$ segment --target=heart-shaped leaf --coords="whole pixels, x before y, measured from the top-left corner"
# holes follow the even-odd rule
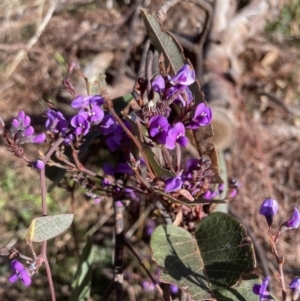
[[[45,216],[33,219],[30,226],[27,231],[26,237],[27,243],[36,242],[40,242],[48,240],[60,234],[66,230],[71,224],[74,218],[74,214],[62,214],[58,215],[50,216]]]
[[[194,236],[187,231],[179,227],[172,225],[166,225],[157,227],[151,238],[151,247],[153,251],[153,257],[157,264],[163,268],[160,280],[164,282],[176,284],[179,287],[186,290],[192,296],[193,300],[199,300],[215,298],[218,300],[226,300],[227,297],[232,300],[256,300],[256,296],[250,294],[248,299],[242,299],[244,292],[253,284],[248,282],[240,281],[243,275],[253,271],[255,264],[255,260],[252,243],[243,226],[240,222],[226,214],[221,212],[216,212],[211,214],[198,224],[196,231]]]

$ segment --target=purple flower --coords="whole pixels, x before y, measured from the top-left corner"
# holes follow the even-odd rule
[[[80,95],[79,94],[71,103],[71,107],[77,109],[81,109],[86,108],[90,105],[92,104],[93,105],[99,106],[103,104],[104,103],[104,99],[100,96],[99,95],[89,96],[84,97]]]
[[[178,294],[179,290],[178,286],[177,286],[173,284],[171,284],[170,287],[170,289],[173,295],[174,293],[174,295]]]
[[[204,195],[203,194],[204,199],[208,199],[209,200],[213,199],[219,195],[219,193],[215,191],[213,192],[209,190],[207,191],[206,191]]]
[[[289,285],[290,290],[291,288],[291,293],[292,301],[294,301],[298,299],[300,294],[300,277],[294,277],[296,278],[292,279],[291,283]]]
[[[168,132],[171,126],[170,125],[166,117],[165,117],[161,115],[158,115],[151,118],[149,124],[149,131],[150,137],[154,138],[155,137],[160,144],[164,144],[166,143],[166,139],[168,135]]]
[[[117,126],[116,122],[115,121],[111,115],[112,114],[106,114],[99,125],[99,128],[102,134],[104,135],[108,135],[112,133],[113,133]]]
[[[42,170],[45,166],[46,165],[42,162],[44,161],[38,160],[34,162],[33,162],[32,166],[37,169]]]
[[[132,169],[129,165],[129,164],[125,162],[126,163],[119,163],[116,168],[116,172],[118,173],[122,173],[130,175],[133,175],[134,173]]]
[[[212,117],[212,113],[211,109],[204,104],[205,103],[200,103],[197,107],[194,114],[194,117],[193,117],[187,121],[186,126],[189,129],[196,129],[200,127],[201,126],[206,126],[211,123]]]
[[[259,214],[264,215],[267,221],[268,226],[271,227],[273,221],[273,217],[274,217],[278,210],[278,204],[276,200],[272,199],[267,199],[263,201],[263,202],[260,209]]]
[[[164,78],[160,75],[159,76],[155,78],[152,82],[152,89],[156,92],[160,94],[163,94],[165,89],[165,82]]]
[[[196,79],[195,72],[191,66],[187,64],[185,64],[177,73],[174,77],[172,77],[170,81],[173,85],[178,84],[184,85],[187,86],[193,83]]]
[[[127,135],[123,129],[120,125],[117,125],[113,133],[113,135],[107,138],[106,143],[109,149],[113,152],[120,148],[122,142],[126,144],[130,143],[129,142],[129,139]],[[130,124],[126,122],[124,123],[129,130],[131,130]]]
[[[178,175],[178,176],[166,179],[165,182],[166,186],[165,187],[164,192],[171,192],[176,191],[180,189],[181,189],[183,183],[181,177],[181,175]]]
[[[295,206],[293,214],[290,219],[282,224],[280,228],[280,232],[281,230],[282,232],[290,229],[295,229],[299,227],[300,223],[300,214],[297,208]]]
[[[144,232],[147,237],[150,237],[154,230],[156,226],[156,222],[152,219],[147,219],[146,223],[145,224]]]
[[[104,112],[103,111],[99,106],[91,104],[88,108],[83,109],[79,111],[78,115],[81,115],[85,117],[89,123],[98,123],[102,120],[104,116]]]
[[[14,274],[13,275],[9,277],[9,281],[12,283],[16,282],[19,278],[25,286],[29,286],[31,283],[31,278],[27,271],[24,267],[22,263],[16,260],[13,260],[11,263],[11,267],[14,272]]]
[[[155,286],[152,282],[148,281],[143,281],[142,286],[146,293],[147,292],[152,292],[154,291],[156,287]]]
[[[46,114],[48,118],[47,118],[45,126],[46,126],[47,130],[48,130],[54,133],[60,133],[64,134],[65,132],[68,128],[68,122],[65,118],[61,112],[49,109]]]
[[[34,129],[31,125],[30,127],[31,120],[29,116],[25,115],[24,111],[20,111],[18,114],[17,118],[13,119],[12,122],[10,130],[15,142],[19,144],[32,143],[42,143],[45,141],[46,137],[45,133],[39,134],[34,134]]]
[[[253,288],[252,290],[254,294],[259,295],[259,297],[260,301],[262,301],[266,299],[268,300],[269,298],[269,292],[267,290],[268,284],[270,277],[266,277],[262,282],[262,284],[254,284]]]
[[[174,149],[175,147],[176,142],[181,145],[184,146],[185,146],[188,144],[188,140],[186,136],[185,138],[185,129],[184,125],[180,122],[178,122],[168,131],[168,135],[166,139],[166,147],[169,149]]]
[[[189,88],[185,87],[184,89],[174,101],[174,103],[180,104],[178,105],[181,107],[185,107],[189,105],[193,100],[193,96]]]
[[[84,116],[80,115],[75,115],[71,120],[71,124],[75,129],[75,134],[77,135],[81,135],[85,136],[89,131],[90,125],[86,118]]]

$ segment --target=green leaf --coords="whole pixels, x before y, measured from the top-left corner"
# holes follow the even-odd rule
[[[161,25],[159,21],[152,15],[147,13],[145,10],[141,10],[141,14],[144,20],[144,23],[151,41],[159,52],[164,54],[165,60],[166,58],[166,63],[170,65],[175,74],[186,62],[183,56],[183,52],[182,48],[175,38],[171,34],[167,32],[163,32],[161,29]]]
[[[75,278],[72,284],[72,292],[69,301],[84,301],[89,300],[91,287],[92,277],[92,265],[94,261],[94,249],[92,243],[88,240],[86,245],[83,250],[75,277]]]
[[[50,216],[45,216],[33,219],[30,226],[27,231],[26,237],[27,243],[36,242],[40,242],[48,240],[60,234],[66,230],[71,224],[74,218],[74,214],[62,214],[58,215]]]
[[[192,296],[193,300],[200,300],[213,297],[219,300],[226,300],[227,297],[233,300],[253,300],[252,295],[244,299],[244,292],[253,284],[249,282],[240,281],[243,275],[253,271],[255,264],[255,260],[252,243],[243,226],[240,222],[226,214],[220,212],[216,212],[211,214],[200,222],[193,237],[188,231],[173,225],[166,225],[157,227],[151,238],[151,247],[153,251],[153,257],[157,264],[163,268],[160,280],[164,282],[175,284],[181,288],[186,290]]]
[[[158,177],[167,178],[174,177],[175,175],[174,173],[160,166],[157,161],[153,152],[149,146],[144,144],[143,145],[143,150],[151,167],[152,167],[154,174]]]
[[[117,114],[120,114],[130,103],[133,99],[134,98],[132,93],[128,93],[123,96],[118,97],[112,100],[114,108]]]

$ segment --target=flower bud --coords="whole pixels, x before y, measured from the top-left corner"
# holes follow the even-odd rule
[[[35,168],[41,170],[45,167],[45,164],[42,162],[44,161],[38,160],[36,161],[31,165]]]
[[[262,215],[264,215],[267,221],[268,226],[271,227],[273,220],[274,215],[277,213],[278,209],[278,204],[276,200],[269,198],[270,199],[265,199],[261,206],[259,213]]]
[[[291,229],[295,229],[299,227],[300,223],[300,214],[297,208],[295,206],[293,214],[289,220],[285,222],[281,225],[280,230],[282,232]]]
[[[300,277],[296,277],[293,279],[292,280],[289,286],[289,287],[291,290],[291,295],[292,301],[297,300],[300,294]]]

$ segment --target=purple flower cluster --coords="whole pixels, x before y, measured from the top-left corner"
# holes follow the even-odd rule
[[[174,177],[166,179],[165,181],[165,187],[164,191],[169,193],[177,191],[180,189],[184,189],[188,191],[192,196],[196,196],[202,190],[204,186],[209,184],[212,175],[212,171],[210,169],[210,160],[205,158],[199,159],[190,159],[186,162],[186,166],[184,170],[179,173]]]
[[[12,122],[10,130],[11,134],[13,137],[14,141],[18,144],[32,143],[36,143],[38,144],[43,143],[46,139],[46,135],[43,133],[39,134],[35,134],[34,128],[31,125],[31,120],[29,116],[24,113],[25,112],[21,110],[15,119],[12,120]]]
[[[151,112],[151,117],[148,123],[148,128],[149,136],[160,144],[164,145],[169,149],[174,149],[176,144],[177,143],[184,147],[188,144],[188,140],[185,134],[186,129],[190,129],[194,130],[200,127],[210,124],[212,117],[211,109],[203,103],[194,108],[194,103],[193,96],[188,87],[190,84],[194,83],[196,79],[194,70],[190,66],[186,64],[172,77],[165,77],[160,75],[152,81],[152,90],[158,94],[158,99],[154,105],[154,100],[150,100],[148,108]],[[179,120],[173,124],[169,124],[168,118],[170,111],[169,105],[173,103],[178,105],[180,109]]]

